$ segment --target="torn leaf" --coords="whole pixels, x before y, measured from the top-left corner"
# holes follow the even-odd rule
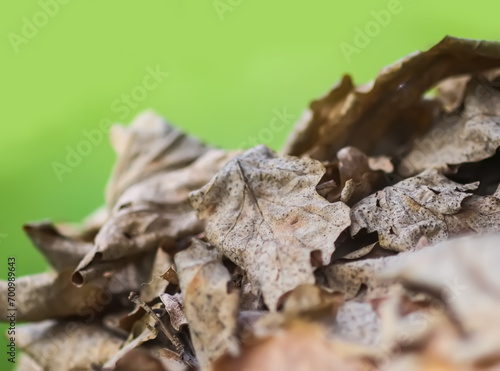
[[[462,208],[462,201],[471,196],[470,192],[477,188],[477,184],[462,185],[451,181],[435,170],[428,170],[418,175],[404,180],[391,187],[387,187],[383,190],[362,200],[352,207],[351,214],[352,221],[351,230],[351,235],[355,235],[365,227],[368,233],[377,232],[381,247],[396,251],[409,251],[413,250],[422,236],[426,236],[431,244],[446,240],[450,234],[448,229],[455,230],[454,225],[448,226],[446,216],[459,213]]]
[[[412,149],[404,158],[399,167],[399,172],[406,176],[422,171],[428,168],[439,168],[446,169],[448,165],[459,164],[467,162],[476,162],[494,155],[500,144],[500,83],[498,79],[490,81],[483,76],[476,76],[468,83],[463,104],[463,109],[458,108],[455,112],[444,115],[427,134],[415,141]]]
[[[292,155],[307,154],[319,160],[332,160],[338,150],[346,146],[354,146],[371,155],[375,147],[389,155],[388,151],[394,151],[397,146],[405,143],[416,134],[426,132],[439,111],[439,102],[422,99],[423,94],[439,81],[452,76],[468,73],[475,73],[500,66],[500,43],[456,38],[447,36],[441,42],[424,52],[414,53],[390,66],[383,69],[375,80],[366,86],[355,87],[349,76],[344,76],[340,84],[327,95],[311,104],[311,119],[300,124],[290,136],[283,152]]]
[[[188,196],[190,192],[206,184],[226,162],[238,152],[228,152],[220,150],[211,150],[187,167],[164,173],[159,173],[125,190],[117,202],[110,219],[101,229],[95,239],[94,247],[82,260],[75,272],[81,272],[97,261],[107,262],[163,247],[172,247],[176,240],[203,232],[204,223],[198,219],[188,203]]]
[[[53,268],[59,271],[66,269],[74,269],[85,255],[92,247],[93,244],[62,235],[52,223],[48,222],[40,222],[38,223],[29,223],[24,225],[23,229],[33,243],[44,255]]]
[[[111,134],[111,142],[118,155],[118,159],[106,191],[107,206],[111,209],[123,192],[131,186],[160,172],[169,171],[187,166],[207,151],[207,147],[196,139],[182,133],[153,112],[145,112],[138,116],[128,128],[118,125],[112,127]]]

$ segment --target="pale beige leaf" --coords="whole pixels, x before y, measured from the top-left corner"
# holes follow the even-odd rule
[[[181,294],[177,293],[174,295],[172,295],[165,293],[160,295],[160,300],[162,301],[169,316],[170,322],[173,328],[178,331],[180,330],[181,326],[188,326],[188,321],[185,315],[183,302]]]
[[[206,244],[199,240],[194,240],[189,248],[176,254],[175,261],[177,267],[184,304],[184,311],[189,322],[189,327],[196,354],[202,370],[210,370],[211,363],[226,353],[236,354],[238,347],[235,336],[238,313],[239,296],[237,291],[230,291],[228,285],[231,280],[230,274],[220,261],[220,254],[214,249],[208,249]]]
[[[19,325],[17,339],[19,348],[25,352],[45,371],[59,371],[64,370],[71,371],[90,370],[92,365],[100,366],[113,354],[118,350],[124,340],[96,325],[89,325],[82,322],[63,322],[45,321],[37,324]]]
[[[161,361],[152,355],[147,351],[143,349],[138,348],[129,351],[121,358],[116,362],[116,365],[113,371],[135,371],[139,370],[144,371],[168,371],[163,366]]]
[[[167,349],[156,346],[155,347],[139,348],[134,349],[125,354],[116,364],[116,366],[112,371],[184,371],[188,370],[187,366],[182,362],[176,354]]]
[[[257,146],[228,163],[205,187],[191,194],[191,203],[200,219],[207,219],[206,235],[210,242],[221,252],[247,273],[253,286],[262,290],[265,302],[274,311],[281,296],[301,284],[314,283],[313,268],[311,264],[311,252],[321,251],[320,262],[327,265],[335,248],[334,243],[341,232],[350,225],[349,208],[344,204],[339,202],[331,204],[319,195],[315,188],[325,171],[322,164],[312,159],[288,157],[281,158],[264,146]]]
[[[315,324],[300,322],[291,325],[267,338],[252,342],[244,346],[241,355],[233,358],[229,356],[224,357],[215,364],[214,370],[221,371],[275,371],[279,370],[294,371],[329,371],[333,370],[352,371],[375,371],[376,369],[367,362],[361,359],[356,360],[344,358],[341,350],[328,340],[322,328]]]
[[[499,354],[500,350],[500,318],[498,314],[500,310],[500,271],[497,266],[500,259],[500,235],[494,234],[490,235],[464,237],[443,242],[435,246],[430,246],[408,256],[380,273],[380,277],[393,281],[399,281],[405,286],[426,292],[441,301],[450,318],[459,325],[460,330],[463,334],[455,344],[450,343],[447,356],[454,361],[474,362],[487,359]]]
[[[17,364],[16,370],[19,371],[44,371],[44,369],[32,358],[27,354],[26,353],[22,353],[19,357]]]

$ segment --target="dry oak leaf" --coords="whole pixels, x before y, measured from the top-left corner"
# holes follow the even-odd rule
[[[95,311],[91,305],[97,301],[102,302],[103,289],[91,283],[78,288],[70,283],[71,271],[66,270],[58,273],[50,272],[21,277],[16,280],[16,321],[39,321],[52,318],[64,317],[80,315],[85,316],[90,312],[93,316]],[[8,291],[8,282],[4,281],[0,281],[0,299],[3,303],[7,303]],[[8,320],[7,313],[7,306],[0,307],[0,316],[3,321]]]
[[[88,270],[98,261],[108,262],[154,249],[163,244],[173,244],[174,240],[203,232],[204,223],[198,219],[187,201],[189,193],[205,185],[229,159],[235,156],[238,152],[228,152],[220,150],[210,150],[187,167],[179,169],[158,173],[124,190],[112,211],[112,216],[96,236],[94,246],[76,268],[76,273],[81,275],[84,270]]]
[[[474,195],[469,198],[465,199],[462,204],[462,212],[451,216],[446,216],[447,224],[453,228],[449,228],[451,234],[457,235],[462,234],[477,233],[481,234],[491,232],[500,232],[500,199],[495,196],[478,196]]]
[[[453,182],[433,168],[414,177],[406,179],[393,186],[384,189],[362,200],[352,207],[351,214],[352,223],[351,228],[351,236],[355,235],[365,227],[368,233],[377,232],[381,248],[397,251],[410,251],[414,249],[421,237],[427,237],[430,245],[445,240],[449,237],[449,231],[458,229],[454,224],[459,222],[445,216],[458,214],[462,209],[462,201],[471,196],[469,192],[477,188],[477,183],[464,185]]]
[[[50,222],[45,221],[36,223],[28,223],[23,226],[23,229],[32,242],[43,254],[52,267],[58,271],[66,269],[74,269],[82,258],[92,249],[93,244],[64,235]]]
[[[395,140],[387,144],[390,135],[401,134],[397,140],[401,143],[419,133],[423,134],[432,123],[439,109],[440,103],[435,100],[421,99],[424,93],[441,80],[456,75],[479,72],[500,66],[500,43],[456,38],[448,36],[427,51],[414,53],[388,67],[383,69],[373,82],[365,86],[355,87],[349,76],[344,76],[341,82],[327,95],[311,104],[311,110],[306,119],[299,123],[285,145],[283,153],[291,155],[308,154],[312,157],[321,160],[332,160],[338,150],[348,145],[357,147],[369,155],[376,145],[379,151],[387,152],[387,147],[391,148],[398,144]]]
[[[101,365],[118,350],[123,340],[112,333],[99,326],[86,324],[82,322],[67,322],[46,321],[35,324],[25,324],[18,327],[17,338],[19,348],[28,354],[34,363],[39,365],[41,370],[50,371],[58,371],[65,370],[70,371],[91,370],[93,365]]]
[[[229,285],[231,277],[228,271],[221,262],[221,255],[217,250],[208,248],[204,242],[194,239],[189,248],[176,254],[174,258],[177,267],[184,304],[184,311],[188,322],[192,340],[198,361],[202,370],[210,370],[212,362],[227,353],[236,354],[238,350],[237,340],[235,336],[237,325],[239,295],[236,290],[229,291]]]
[[[446,169],[448,164],[459,164],[467,162],[476,162],[493,156],[500,145],[500,81],[489,81],[483,76],[475,76],[468,83],[463,103],[465,108],[459,108],[455,112],[443,115],[428,133],[416,141],[412,149],[403,159],[399,167],[399,172],[405,176],[413,174],[432,167]]]
[[[282,295],[302,284],[314,284],[313,266],[311,264],[311,253],[320,251],[321,255],[319,259],[323,265],[328,264],[335,248],[334,244],[340,233],[350,225],[349,207],[341,202],[330,203],[318,194],[315,189],[326,169],[320,162],[308,158],[280,157],[263,145],[251,149],[228,163],[206,186],[190,195],[191,204],[201,219],[207,219],[206,235],[209,240],[218,250],[246,272],[254,288],[262,290],[264,301],[271,310],[275,310]]]
[[[118,160],[114,168],[113,173],[106,190],[107,207],[112,208],[123,192],[132,185],[148,178],[155,174],[184,167],[190,164],[207,151],[208,147],[195,138],[185,135],[153,112],[149,111],[138,115],[129,127],[118,125],[113,126],[110,134],[112,145],[118,155]]]
[[[484,361],[496,357],[500,354],[500,318],[498,314],[500,310],[500,271],[497,266],[500,259],[500,234],[487,234],[485,235],[474,235],[446,241],[434,246],[427,247],[402,260],[379,273],[380,278],[400,282],[405,286],[426,292],[443,302],[445,310],[454,323],[458,324],[462,336],[458,337],[456,342],[449,342],[446,348],[442,350],[450,360],[457,362],[473,362]]]

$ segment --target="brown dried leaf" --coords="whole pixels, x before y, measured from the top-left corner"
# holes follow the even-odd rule
[[[53,321],[45,321],[37,324],[26,324],[18,327],[17,340],[19,348],[25,352],[45,371],[76,370],[90,370],[92,365],[101,365],[118,350],[123,340],[117,337],[99,326],[86,324],[79,322],[58,323]]]
[[[483,76],[476,77],[469,82],[467,87],[463,110],[459,109],[453,113],[444,115],[425,136],[416,141],[412,149],[403,159],[399,168],[400,173],[406,176],[419,172],[425,169],[433,167],[446,169],[448,164],[460,164],[466,162],[476,162],[494,155],[500,144],[500,85],[498,81],[489,81]]]
[[[292,155],[308,154],[312,157],[321,160],[332,160],[336,152],[347,145],[354,146],[369,154],[376,145],[380,148],[393,147],[410,139],[412,135],[426,131],[436,115],[437,102],[422,100],[422,95],[440,80],[456,75],[478,72],[500,66],[500,44],[492,42],[447,37],[427,51],[414,53],[407,57],[384,69],[375,80],[367,86],[355,88],[349,76],[344,76],[343,81],[325,97],[312,103],[310,119],[299,124],[290,137],[284,149],[284,153]],[[390,138],[391,143],[387,143],[388,134],[397,134],[399,143]]]
[[[323,177],[322,181],[316,188],[319,194],[324,197],[330,202],[341,201],[349,205],[353,204],[377,190],[382,188],[387,185],[387,180],[384,173],[389,173],[393,172],[393,166],[389,158],[381,156],[379,157],[368,157],[364,153],[353,147],[345,147],[337,153],[337,161],[328,167],[327,174]]]
[[[350,225],[349,208],[341,202],[330,204],[316,192],[315,188],[325,171],[323,165],[317,161],[305,158],[300,159],[292,157],[278,158],[276,154],[264,146],[257,146],[228,163],[208,185],[190,195],[191,203],[200,219],[207,219],[206,236],[215,247],[247,273],[253,286],[262,290],[265,302],[274,311],[281,296],[301,284],[314,283],[313,267],[311,265],[311,252],[316,251],[321,252],[320,260],[323,265],[327,264],[335,248],[334,243],[341,232]]]
[[[312,322],[318,322],[326,320],[333,319],[338,309],[344,302],[342,296],[337,293],[333,294],[315,285],[307,284],[298,286],[285,299],[282,311],[269,313],[258,320],[254,327],[254,334],[260,338],[272,335],[282,328],[299,321]]]
[[[380,246],[384,248],[396,251],[409,251],[413,250],[422,236],[426,236],[431,244],[446,240],[450,234],[449,230],[456,230],[453,220],[446,218],[447,215],[453,215],[462,211],[461,202],[472,195],[468,192],[477,188],[477,184],[462,185],[451,181],[435,170],[428,170],[416,176],[402,181],[362,200],[352,207],[351,214],[352,221],[351,230],[351,236],[356,234],[365,227],[369,233],[376,231],[378,234]]]
[[[244,371],[273,371],[277,370],[298,371],[307,371],[311,370],[320,371],[340,370],[347,371],[372,371],[376,370],[369,363],[362,360],[347,359],[343,357],[341,352],[327,339],[323,330],[320,326],[309,323],[299,322],[291,325],[287,328],[265,339],[250,343],[243,347],[241,355],[235,358],[228,356],[222,358],[214,365],[214,369],[220,371],[231,371],[235,370]]]
[[[157,338],[159,332],[153,319],[147,312],[146,314],[133,324],[128,338],[122,345],[119,350],[112,355],[106,362],[104,366],[106,368],[114,367],[120,359],[121,359],[132,350],[149,341]]]
[[[405,286],[428,293],[443,303],[449,317],[453,322],[458,323],[459,329],[463,335],[457,337],[456,342],[447,342],[446,357],[454,362],[467,362],[472,363],[498,356],[500,349],[500,318],[498,314],[500,310],[500,271],[497,266],[500,259],[500,235],[489,235],[464,237],[444,242],[434,246],[430,246],[419,251],[389,267],[379,275],[382,278],[399,281]]]
[[[71,277],[71,281],[75,286],[80,287],[88,283],[101,287],[115,294],[120,293],[128,294],[132,291],[140,291],[143,283],[147,283],[152,269],[156,251],[151,251],[144,254],[135,255],[130,257],[112,261],[102,261],[100,257],[82,269],[74,271]]]
[[[112,371],[187,371],[186,365],[180,360],[176,354],[164,348],[156,347],[150,347],[146,348],[137,348],[130,351],[123,356],[116,364],[116,366]]]
[[[189,248],[176,254],[175,261],[178,271],[184,306],[184,311],[189,322],[190,331],[196,354],[202,370],[209,370],[212,362],[227,353],[235,354],[238,350],[235,334],[237,322],[239,297],[238,291],[229,291],[228,284],[231,280],[230,274],[221,262],[219,253],[215,249],[209,250],[204,242],[194,239]]]
[[[161,361],[152,355],[147,351],[143,349],[137,348],[139,349],[134,349],[126,353],[121,359],[116,362],[116,365],[113,371],[135,371],[139,370],[144,371],[168,371],[163,366]]]
[[[182,133],[153,112],[145,112],[138,116],[128,128],[118,125],[113,126],[111,132],[111,140],[113,147],[119,156],[106,192],[107,206],[111,209],[123,192],[129,187],[158,173],[178,169],[189,165],[208,150],[206,146],[196,139]]]
[[[29,223],[24,225],[23,229],[32,242],[44,255],[53,268],[59,271],[66,269],[74,269],[82,258],[92,249],[92,244],[63,235],[51,222],[40,222],[38,223]]]
[[[188,203],[188,196],[190,192],[206,184],[228,160],[238,153],[218,150],[211,150],[187,167],[164,173],[159,173],[125,190],[113,210],[111,219],[103,226],[96,237],[94,247],[77,266],[76,273],[81,272],[97,261],[111,261],[157,248],[162,245],[168,246],[175,244],[174,240],[203,232],[204,223],[198,219]]]
[[[86,316],[89,310],[95,312],[90,303],[96,303],[96,299],[103,293],[103,289],[93,284],[86,284],[79,288],[72,285],[70,279],[71,275],[71,271],[64,271],[57,274],[53,272],[21,277],[16,280],[16,290],[15,305],[17,309],[16,316],[16,321],[39,321],[47,319],[65,317],[75,315]],[[0,281],[0,299],[3,303],[7,303],[8,289],[8,282]],[[3,304],[0,308],[0,315],[2,319],[7,319],[7,309]]]

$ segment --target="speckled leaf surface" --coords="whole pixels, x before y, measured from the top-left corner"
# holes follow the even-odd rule
[[[266,304],[272,309],[276,309],[278,302],[282,295],[303,283],[314,283],[313,268],[311,264],[311,252],[320,250],[322,264],[327,264],[335,248],[334,243],[339,235],[350,223],[348,206],[340,202],[329,203],[317,193],[315,188],[325,170],[322,164],[315,160],[306,158],[280,157],[264,146],[258,146],[231,161],[202,189],[191,194],[190,199],[192,205],[201,219],[207,219],[206,235],[213,245],[247,273],[255,287],[262,290]]]

